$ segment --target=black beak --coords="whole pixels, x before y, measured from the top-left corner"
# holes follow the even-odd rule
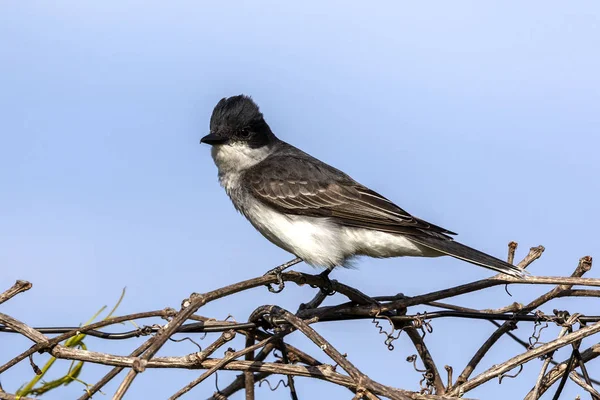
[[[211,145],[221,144],[226,143],[228,139],[225,137],[212,133],[211,133],[201,138],[200,143],[205,143]]]

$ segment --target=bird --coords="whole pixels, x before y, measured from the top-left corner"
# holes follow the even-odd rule
[[[325,268],[329,271],[336,267],[349,267],[357,256],[380,258],[409,256],[428,257],[449,256],[514,277],[523,278],[526,273],[520,268],[454,240],[455,233],[412,215],[387,198],[358,182],[345,173],[278,138],[270,128],[258,106],[250,96],[242,94],[221,99],[214,108],[209,123],[210,132],[200,139],[200,143],[211,145],[211,154],[218,171],[218,179],[236,209],[269,241],[312,266]]]

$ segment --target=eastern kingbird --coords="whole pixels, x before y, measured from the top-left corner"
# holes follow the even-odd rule
[[[199,141],[212,146],[212,156],[217,167],[219,180],[238,211],[242,213],[258,231],[274,244],[295,255],[310,265],[331,268],[344,265],[353,257],[363,255],[379,258],[405,256],[434,257],[448,255],[486,268],[517,277],[523,277],[524,271],[506,262],[454,241],[452,232],[413,216],[383,196],[357,182],[341,171],[313,157],[276,137],[251,98],[243,95],[221,99],[214,109],[210,121],[210,133]]]

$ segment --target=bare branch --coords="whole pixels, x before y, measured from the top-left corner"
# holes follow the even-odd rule
[[[511,370],[539,357],[545,359],[539,375],[526,399],[531,400],[538,398],[555,382],[562,378],[557,395],[569,377],[594,396],[598,396],[585,364],[600,354],[597,344],[581,353],[578,349],[582,339],[600,332],[600,315],[584,315],[554,310],[553,314],[547,314],[538,308],[553,300],[566,297],[591,298],[600,297],[600,290],[583,288],[573,289],[574,285],[600,287],[600,279],[582,278],[591,267],[591,257],[583,257],[571,277],[552,277],[536,276],[520,279],[500,274],[490,278],[411,297],[401,295],[372,297],[352,287],[328,278],[325,274],[314,275],[292,272],[271,274],[243,281],[201,294],[193,294],[182,302],[180,310],[167,309],[121,316],[80,327],[32,327],[8,315],[0,313],[0,333],[19,334],[33,341],[34,345],[0,367],[0,374],[36,352],[47,352],[55,358],[111,366],[112,370],[94,385],[88,385],[80,400],[89,399],[124,369],[129,370],[113,397],[121,400],[137,375],[149,368],[176,368],[205,370],[200,376],[175,393],[171,398],[178,398],[220,370],[241,372],[225,389],[218,389],[211,399],[221,400],[244,388],[247,400],[254,400],[256,387],[271,375],[284,376],[282,381],[293,399],[297,399],[295,377],[300,376],[318,379],[347,388],[356,399],[454,399],[496,377],[504,377]],[[406,331],[424,366],[420,393],[384,385],[370,378],[313,328],[318,322],[371,319],[379,327],[379,321],[385,319],[393,326],[394,331],[385,333],[390,341],[398,338],[392,332]],[[486,319],[499,327],[472,357],[453,386],[451,367],[446,366],[447,382],[445,386],[434,359],[424,341],[425,331],[432,332],[431,325],[435,318],[451,318]],[[283,290],[287,282],[319,288],[313,299],[299,306],[295,315],[275,305],[259,306],[245,322],[218,320],[197,314],[198,310],[212,301],[244,291],[275,283]],[[474,309],[439,301],[444,299],[510,283],[540,285],[552,284],[557,286],[527,304],[515,302],[503,307]],[[127,357],[73,347],[61,342],[81,334],[99,338],[124,340],[145,335],[150,337]],[[193,332],[222,332],[219,337],[202,350],[183,356],[155,357],[167,340],[178,341],[172,335]],[[468,379],[484,357],[506,333],[529,350],[486,370],[473,378]],[[291,331],[306,337],[329,358],[334,366],[324,364],[305,352],[283,341]],[[106,332],[98,329],[123,322],[156,317],[167,319],[168,323],[147,325],[125,332]],[[535,323],[534,344],[523,341],[510,332],[519,323]],[[239,350],[228,349],[222,358],[210,358],[237,334],[245,335],[245,346]],[[571,358],[548,371],[555,350],[568,345],[573,347]],[[556,324],[563,327],[559,337],[545,344],[540,339],[541,329],[549,324]],[[19,281],[0,296],[1,303],[32,286],[28,282]],[[517,265],[524,269],[540,256],[544,248],[538,245]],[[322,306],[324,300],[335,291],[349,299],[342,304]],[[508,260],[512,263],[517,245],[513,241],[509,246]],[[17,398],[4,392],[0,385],[0,400]],[[431,312],[429,308],[407,311],[414,306],[442,308]],[[581,375],[569,373],[577,367],[581,368]],[[273,391],[279,386],[266,381]],[[347,375],[335,372],[338,365]],[[572,331],[578,321],[580,329]],[[268,355],[276,359],[269,363]],[[46,335],[59,335],[49,339]]]
[[[587,326],[563,337],[550,342],[512,358],[502,364],[494,366],[488,370],[472,379],[456,387],[452,391],[451,395],[459,395],[465,393],[470,390],[522,364],[531,360],[577,341],[594,334],[600,331],[600,322],[593,325]]]
[[[24,323],[13,318],[5,314],[0,313],[0,323],[1,323],[13,329],[34,342],[37,343],[48,344],[48,339],[43,335],[34,329],[30,327]]]
[[[516,328],[517,317],[512,320],[506,322],[493,333],[490,337],[481,347],[469,362],[457,380],[455,387],[459,386],[465,382],[488,351],[504,334]],[[560,285],[532,301],[527,305],[521,308],[519,314],[527,313],[553,299],[564,290],[570,290],[571,286]],[[587,256],[580,259],[578,265],[571,276],[578,278],[591,269],[591,257]]]
[[[71,337],[94,330],[98,328],[119,323],[138,319],[154,317],[163,317],[163,318],[171,316],[174,310],[170,309],[161,310],[141,313],[132,314],[119,317],[115,317],[74,329],[66,333],[51,339],[38,341],[36,345],[27,350],[0,367],[0,374],[9,368],[33,354],[40,351],[45,351],[49,349],[53,346]],[[11,328],[15,329],[7,324],[5,324]]]
[[[29,290],[32,286],[32,284],[26,281],[22,280],[17,280],[15,284],[10,288],[3,293],[0,294],[0,304],[4,303],[16,295],[25,291]]]
[[[567,369],[568,360],[566,360],[556,366],[547,373],[542,380],[539,386],[539,397],[554,384],[558,380],[561,378]],[[600,343],[599,343],[592,346],[583,352],[581,354],[582,359],[585,363],[600,356]],[[525,398],[525,400],[532,400],[536,399],[534,396],[534,389],[532,389]]]
[[[255,383],[254,378],[254,374],[251,372],[244,372],[245,382],[245,391],[246,389],[245,396],[246,400],[254,400],[255,396],[254,395],[254,387]],[[246,348],[254,346],[254,338],[249,335],[246,338],[246,345],[245,343]],[[254,351],[250,351],[246,353],[245,360],[250,361],[254,361]]]
[[[503,335],[511,330],[515,329],[517,325],[514,321],[507,321],[491,335],[477,351],[468,363],[457,379],[456,383],[452,386],[456,387],[466,382],[476,367],[491,348]]]
[[[255,350],[262,347],[274,339],[274,337],[270,337],[250,346],[247,347],[242,350],[235,352],[228,352],[225,358],[221,359],[217,364],[210,368],[198,378],[191,382],[168,399],[170,400],[174,400],[182,396],[218,370],[224,368],[227,364],[235,359]],[[196,361],[201,363],[201,360]]]
[[[90,399],[93,395],[99,391],[109,382],[119,374],[124,368],[123,366],[116,366],[98,382],[90,388],[89,387],[86,391],[78,400],[86,400]],[[148,347],[150,343],[146,342],[139,347],[131,353],[129,357],[134,357],[136,358],[144,352]]]
[[[533,391],[532,398],[534,399],[538,399],[539,397],[538,395],[540,386],[543,379],[546,373],[547,369],[549,365],[552,360],[551,356],[546,356],[546,358],[545,358]]]
[[[277,306],[264,306],[258,308],[251,316],[249,320],[254,321],[265,318],[265,316],[276,317],[281,317],[291,324],[295,328],[299,330],[329,356],[335,363],[339,365],[354,379],[357,384],[357,390],[363,388],[366,390],[375,383],[369,378],[361,372],[351,363],[336,349],[320,335],[310,327],[304,321],[285,310]],[[405,399],[408,397],[393,392],[384,394],[391,399]]]
[[[432,375],[431,380],[435,389],[435,394],[444,394],[446,390],[438,369],[428,349],[425,344],[424,339],[415,328],[412,323],[406,323],[405,321],[404,325],[399,328],[405,330],[416,349],[427,371]]]
[[[591,394],[593,399],[596,400],[600,399],[600,393],[597,391],[590,385],[581,379],[576,373],[573,372],[569,374],[569,378],[573,381]]]
[[[336,384],[357,390],[358,385],[352,378],[336,373],[331,365],[303,366],[289,364],[240,361],[233,360],[223,365],[222,369],[237,371],[268,372],[277,374],[310,377],[326,380]],[[93,363],[132,368],[139,359],[134,357],[112,355],[84,350],[65,347],[58,345],[52,353],[58,358],[80,360]],[[157,357],[150,360],[145,364],[145,368],[174,368],[197,369],[209,369],[222,362],[223,359],[208,359],[201,361],[197,361],[194,354],[181,357]],[[412,393],[373,382],[372,387],[374,393],[380,395],[394,394],[395,398],[404,398],[402,396],[413,399],[450,399],[450,396],[431,396]]]
[[[507,261],[509,264],[513,264],[514,262],[514,258],[516,250],[518,246],[518,243],[513,241],[511,241],[508,245],[508,252]]]

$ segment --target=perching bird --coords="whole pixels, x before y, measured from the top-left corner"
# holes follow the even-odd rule
[[[522,270],[506,262],[454,241],[452,232],[413,216],[386,198],[354,180],[348,175],[277,138],[250,97],[241,95],[222,99],[215,107],[210,120],[210,133],[202,138],[200,142],[212,145],[212,156],[217,167],[219,180],[238,211],[242,213],[258,231],[273,243],[311,265],[329,268],[345,265],[353,257],[362,255],[380,258],[404,256],[434,257],[448,255],[486,268],[517,277],[523,277]]]

